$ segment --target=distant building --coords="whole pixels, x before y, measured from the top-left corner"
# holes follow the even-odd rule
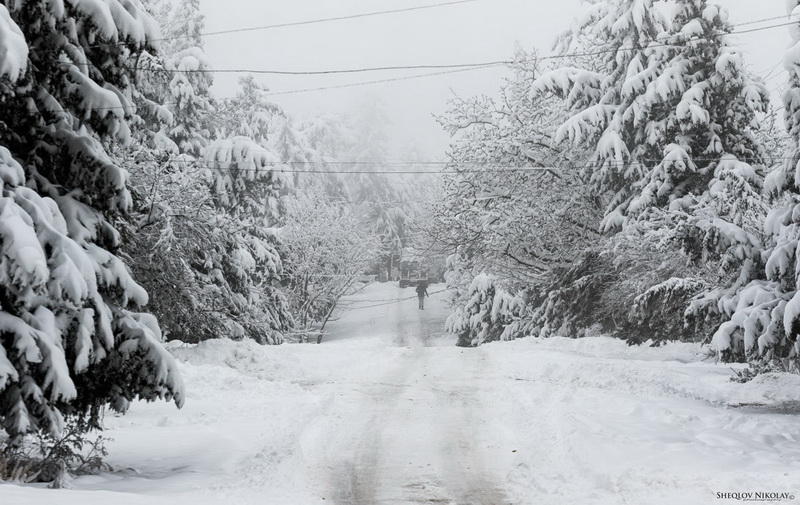
[[[401,288],[416,286],[421,282],[429,283],[428,269],[427,265],[420,261],[403,261],[400,263],[399,280],[399,284]]]

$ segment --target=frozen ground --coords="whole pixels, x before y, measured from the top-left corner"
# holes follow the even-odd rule
[[[443,294],[435,295],[424,312],[416,311],[416,299],[395,301],[415,294],[389,285],[373,285],[348,301],[349,311],[332,325],[330,338],[321,345],[288,345],[275,348],[218,340],[191,347],[174,345],[190,394],[182,412],[164,403],[136,405],[127,416],[107,419],[113,473],[75,479],[68,491],[0,485],[0,504],[134,505],[149,504],[311,505],[456,504],[460,505],[673,504],[736,503],[716,498],[715,492],[750,491],[800,492],[795,466],[800,459],[800,377],[768,375],[744,386],[729,382],[730,368],[703,361],[695,345],[677,344],[659,348],[632,348],[610,338],[526,340],[488,345],[475,350],[458,349],[440,332],[446,312]]]

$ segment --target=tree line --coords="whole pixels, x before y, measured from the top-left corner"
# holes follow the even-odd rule
[[[30,1],[0,3],[0,367],[0,417],[4,463],[15,459],[30,462],[26,436],[38,435],[44,455],[34,466],[39,479],[52,480],[52,463],[80,458],[83,433],[99,427],[106,408],[123,413],[134,400],[171,400],[181,407],[186,393],[174,359],[161,343],[169,339],[193,342],[222,337],[276,344],[324,325],[340,297],[357,284],[362,273],[382,270],[409,241],[410,200],[421,180],[398,186],[376,171],[388,156],[387,138],[378,118],[321,117],[299,122],[268,98],[268,89],[251,77],[243,77],[234,96],[219,99],[211,95],[213,79],[203,47],[204,20],[197,0]],[[327,167],[343,159],[364,171],[351,178]],[[14,473],[7,465],[0,465],[0,479]]]
[[[439,122],[454,136],[448,156],[457,173],[446,178],[446,195],[428,232],[451,248],[448,277],[459,301],[447,324],[463,346],[524,336],[611,334],[635,343],[676,340],[703,342],[722,360],[749,362],[749,375],[770,370],[798,371],[800,300],[797,259],[800,177],[797,172],[800,63],[796,25],[791,27],[791,47],[783,58],[790,77],[781,108],[772,107],[764,81],[752,73],[730,37],[735,30],[725,9],[708,0],[609,0],[590,3],[573,28],[558,38],[556,59],[519,51],[514,75],[505,81],[497,97],[455,98]],[[789,2],[791,16],[799,3]]]

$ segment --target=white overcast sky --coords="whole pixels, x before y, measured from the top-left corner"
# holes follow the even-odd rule
[[[548,54],[555,36],[567,28],[580,9],[580,0],[480,0],[475,2],[426,10],[309,25],[206,37],[206,50],[213,68],[255,68],[289,70],[310,70],[389,65],[466,63],[504,59],[512,56],[516,44]],[[500,67],[392,83],[273,97],[274,101],[298,118],[345,111],[364,100],[378,100],[386,111],[393,145],[398,156],[406,146],[413,146],[429,158],[440,158],[447,144],[447,138],[432,118],[432,114],[442,112],[453,93],[463,96],[495,93],[505,71]],[[206,31],[284,23],[437,3],[442,0],[202,0],[201,5],[206,17]],[[735,36],[753,70],[760,75],[771,73],[766,85],[776,93],[783,86],[785,73],[779,63],[789,40],[786,27]],[[392,77],[421,71],[388,71],[344,76],[256,76],[273,91],[294,90]],[[784,0],[719,0],[729,10],[732,22],[736,23],[785,14]],[[237,75],[217,74],[214,92],[222,97],[235,92]],[[773,21],[741,29],[780,23]]]

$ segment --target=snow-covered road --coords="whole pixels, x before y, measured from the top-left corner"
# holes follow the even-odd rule
[[[75,479],[70,490],[55,491],[9,485],[0,486],[0,504],[214,504],[315,505],[450,504],[454,505],[673,504],[738,503],[716,497],[716,492],[761,491],[800,493],[796,465],[800,458],[800,377],[766,375],[746,385],[732,384],[728,367],[700,360],[695,344],[674,344],[661,348],[631,348],[611,338],[523,340],[468,349],[456,348],[441,331],[446,310],[443,293],[433,296],[426,311],[417,311],[412,290],[374,284],[347,301],[347,311],[331,325],[329,338],[321,345],[289,345],[276,348],[218,340],[195,346],[173,346],[190,390],[186,407],[180,412],[165,404],[136,405],[128,416],[108,418],[112,473]]]

